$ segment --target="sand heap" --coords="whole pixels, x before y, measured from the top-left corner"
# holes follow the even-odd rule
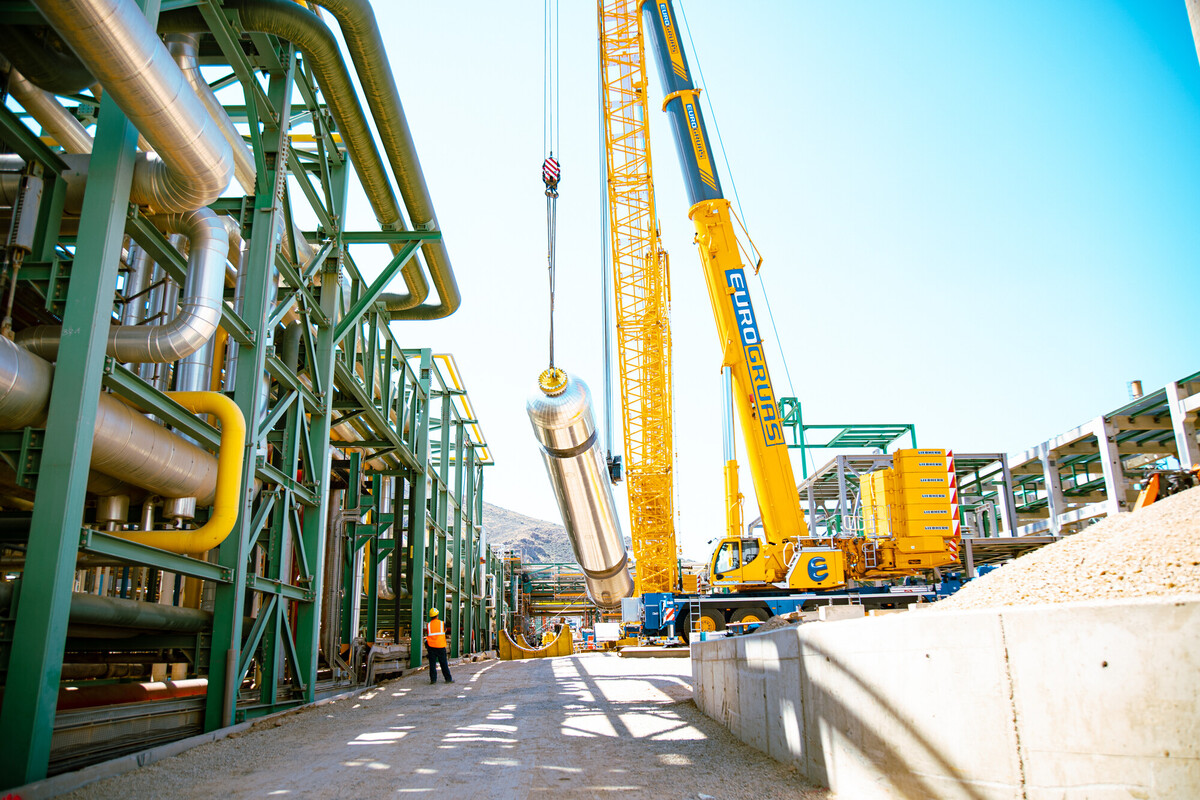
[[[970,583],[950,598],[933,604],[930,610],[958,610],[1103,599],[1113,599],[1200,594],[1200,486],[1164,499],[1138,511],[1110,517],[1060,541],[1027,554]]]

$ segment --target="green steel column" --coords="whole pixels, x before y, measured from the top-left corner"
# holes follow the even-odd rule
[[[218,549],[218,563],[233,570],[233,583],[216,585],[210,674],[206,700],[205,729],[210,731],[233,724],[240,677],[237,666],[241,655],[241,640],[247,573],[247,548],[246,535],[253,512],[251,487],[254,480],[259,439],[255,434],[264,408],[260,390],[267,350],[270,291],[273,287],[276,245],[273,235],[283,210],[281,199],[287,147],[286,126],[274,127],[265,120],[261,139],[268,167],[266,179],[260,178],[251,219],[249,252],[241,264],[246,274],[242,317],[254,334],[253,345],[239,345],[233,399],[241,409],[250,431],[244,452],[243,501],[233,533]],[[291,51],[285,72],[271,74],[267,95],[281,120],[289,120],[296,56]]]
[[[331,454],[330,439],[335,349],[332,324],[318,329],[314,357],[309,366],[314,388],[321,402],[320,408],[312,409],[309,424],[309,441],[312,454],[320,463],[308,467],[317,470],[319,507],[306,509],[302,523],[304,549],[310,561],[313,588],[318,587],[323,576],[328,537],[327,524],[329,509]],[[307,668],[305,702],[312,702],[315,698],[315,683],[320,636],[321,602],[322,593],[318,592],[313,602],[301,604],[297,610],[296,647],[298,657]],[[321,308],[328,320],[335,320],[339,303],[340,285],[337,279],[339,259],[330,257],[324,263],[318,297]],[[346,172],[343,168],[339,177],[344,185]],[[335,654],[326,654],[331,661]]]
[[[348,540],[344,551],[346,555],[343,567],[343,595],[341,613],[341,644],[349,645],[359,634],[358,629],[353,625],[354,613],[360,602],[358,583],[355,579],[355,564],[358,557],[360,525],[351,521],[347,526]],[[361,502],[361,453],[355,452],[350,454],[348,474],[348,487],[343,496],[343,504],[344,508],[359,509]]]
[[[456,657],[464,653],[464,624],[470,621],[463,618],[463,560],[466,554],[463,544],[462,507],[463,498],[462,489],[462,465],[464,428],[461,420],[454,420],[454,459],[452,493],[453,518],[450,522],[450,534],[453,539],[453,550],[454,566],[453,570],[454,602],[452,608],[452,640],[450,656]],[[449,459],[447,451],[443,451],[443,467]]]
[[[0,723],[4,744],[0,749],[0,787],[9,787],[44,778],[47,772],[89,468],[97,406],[137,142],[137,131],[107,94],[103,100],[84,199],[78,241],[89,243],[76,251],[63,318],[63,331],[46,425],[46,436],[32,520]],[[157,18],[158,0],[150,0],[143,6],[152,21]]]
[[[474,530],[477,537],[484,527],[484,466],[479,461],[478,451],[472,446],[472,457],[469,462],[473,465],[470,475],[474,476],[470,490],[470,502],[473,510],[470,516],[470,529]],[[480,627],[485,626],[487,621],[487,604],[486,585],[480,585],[479,615]],[[482,557],[487,558],[486,548],[479,546],[479,553]],[[476,649],[482,649],[482,639],[476,645]],[[480,540],[476,539],[477,546]]]
[[[439,430],[439,449],[440,457],[437,473],[437,483],[438,487],[434,512],[436,528],[438,532],[435,574],[435,605],[444,611],[448,607],[447,600],[457,602],[454,589],[450,582],[449,557],[452,553],[449,537],[451,527],[448,523],[449,475],[449,459],[452,403],[447,392],[439,392],[440,425]]]
[[[411,498],[409,543],[411,555],[409,560],[410,570],[409,582],[411,595],[410,623],[411,639],[409,664],[411,668],[418,668],[422,662],[423,637],[426,612],[427,530],[427,476],[429,460],[430,395],[432,360],[431,350],[426,349],[421,351],[414,424],[416,428],[415,454],[419,469],[413,474]]]
[[[466,568],[463,584],[463,590],[465,599],[466,633],[465,645],[470,653],[478,649],[475,645],[476,629],[478,616],[475,611],[475,597],[477,577],[479,573],[478,564],[476,533],[471,519],[474,506],[473,495],[473,483],[474,443],[466,440],[466,427],[460,422],[459,429],[460,441],[457,460],[461,474],[461,486],[460,505],[457,517],[457,522],[463,532]]]
[[[371,537],[366,545],[369,556],[369,569],[365,575],[367,587],[367,618],[365,628],[366,633],[365,638],[368,643],[375,643],[378,626],[378,565],[380,556],[379,539],[379,499],[382,488],[380,476],[373,476],[369,479],[371,483],[370,504],[371,524],[368,529]]]

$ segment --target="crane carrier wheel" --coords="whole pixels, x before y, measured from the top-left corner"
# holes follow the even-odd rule
[[[711,610],[707,609],[702,611],[698,626],[701,631],[706,632],[722,631],[726,629],[726,624],[723,613],[718,610]],[[691,631],[690,618],[685,613],[676,628],[676,634],[684,644],[689,644]]]
[[[726,622],[721,611],[705,609],[701,612],[700,629],[705,632],[711,632],[722,631],[726,629]]]
[[[734,611],[730,620],[730,624],[745,623],[753,623],[760,624],[766,621],[772,614],[768,609],[760,607],[742,607]],[[747,625],[737,625],[736,630],[740,633],[751,628]]]

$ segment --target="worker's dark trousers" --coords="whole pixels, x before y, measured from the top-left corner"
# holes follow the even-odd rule
[[[444,679],[449,683],[452,679],[448,666],[447,653],[447,648],[443,647],[427,647],[427,653],[430,667],[430,683],[437,683],[437,670],[439,663]]]

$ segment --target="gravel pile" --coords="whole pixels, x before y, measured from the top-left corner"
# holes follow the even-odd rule
[[[958,610],[1103,599],[1115,599],[1200,594],[1200,486],[1164,499],[1138,511],[1111,517],[1057,542],[1027,554],[969,584],[953,596],[932,605],[930,610]]]

